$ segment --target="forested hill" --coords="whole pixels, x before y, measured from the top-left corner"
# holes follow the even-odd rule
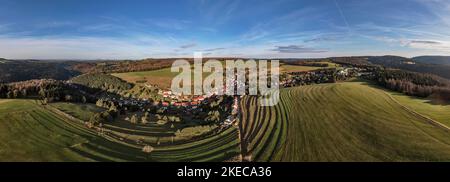
[[[124,81],[117,77],[112,76],[108,74],[96,73],[92,73],[90,74],[85,74],[75,77],[70,80],[73,83],[86,86],[92,88],[100,89],[102,90],[111,92],[116,93],[126,90],[131,89],[133,85]]]
[[[0,59],[0,83],[6,83],[11,82],[24,81],[34,79],[45,79],[66,80],[72,77],[80,74],[79,72],[74,70],[70,69],[71,63],[67,62],[55,62],[47,61],[25,60],[12,60]]]
[[[450,56],[420,56],[412,58],[415,62],[418,62],[428,64],[432,64],[449,65],[450,67]]]
[[[387,67],[401,69],[416,72],[423,73],[434,74],[447,79],[450,79],[450,65],[430,64],[426,63],[418,62],[413,59],[405,58],[406,57],[392,56],[379,56],[375,57],[368,57],[368,61],[373,64],[381,65]]]
[[[175,59],[154,59],[132,60],[102,60],[66,61],[26,60],[9,60],[0,58],[0,83],[6,83],[30,80],[33,79],[44,79],[67,80],[79,75],[86,73],[106,73],[123,72],[142,71],[155,70],[170,67]]]

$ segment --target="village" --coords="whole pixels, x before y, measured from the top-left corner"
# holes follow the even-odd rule
[[[200,125],[208,123],[216,123],[222,128],[226,128],[235,124],[240,114],[239,105],[242,95],[237,95],[231,96],[223,95],[226,91],[226,87],[223,87],[221,91],[213,88],[208,94],[202,95],[187,95],[179,94],[167,89],[162,89],[158,88],[155,99],[139,98],[118,96],[113,94],[102,95],[97,102],[97,106],[105,108],[114,115],[126,115],[125,120],[136,123],[132,117],[142,117],[143,119],[152,114],[160,118],[175,117],[182,121],[195,121]],[[319,69],[315,70],[294,72],[282,73],[284,74],[279,84],[281,88],[324,83],[332,83],[340,81],[344,81],[350,78],[370,75],[372,71],[361,67],[343,66],[345,67]],[[248,80],[240,80],[234,79],[233,84],[236,89],[235,92],[240,89],[245,90],[248,95]],[[142,114],[133,114],[129,115],[130,111],[132,113],[137,112]]]
[[[147,98],[141,99],[130,97],[124,97],[113,94],[104,94],[97,100],[97,106],[98,106],[111,110],[112,106],[119,114],[126,115],[130,112],[132,113],[137,112],[154,114],[158,116],[175,116],[183,120],[183,118],[190,118],[186,120],[195,120],[199,119],[199,123],[205,123],[204,120],[208,120],[209,117],[214,116],[213,122],[217,124],[222,128],[226,129],[236,123],[237,117],[239,113],[239,101],[241,96],[234,96],[220,95],[218,90],[214,89],[206,95],[187,95],[177,94],[169,90],[159,89],[157,93],[160,99],[156,100],[146,99]],[[246,84],[240,84],[240,81],[235,81],[234,84],[239,89]],[[131,121],[130,117],[129,116],[124,120]],[[223,88],[222,93],[225,92],[225,88]]]
[[[372,70],[362,67],[350,67],[344,66],[344,67],[324,69],[321,69],[309,71],[288,72],[284,79],[279,82],[282,87],[292,87],[306,85],[325,83],[334,83],[338,81],[344,81],[350,78],[367,76],[372,74]]]

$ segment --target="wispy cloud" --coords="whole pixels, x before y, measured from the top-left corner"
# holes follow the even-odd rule
[[[191,48],[197,46],[197,44],[195,43],[191,43],[189,44],[181,45],[180,48],[182,49],[186,49]]]
[[[166,29],[175,30],[183,30],[187,28],[191,22],[187,20],[173,19],[164,18],[162,19],[150,19],[145,22],[147,22],[152,24],[158,27]]]
[[[169,57],[174,56],[191,55],[194,50],[202,51],[211,55],[236,55],[254,57],[288,57],[321,56],[335,54],[346,55],[388,52],[406,55],[427,53],[450,54],[450,0],[423,0],[399,1],[395,0],[363,1],[349,1],[339,0],[319,1],[283,0],[277,1],[201,0],[199,1],[180,1],[176,7],[168,3],[162,2],[155,5],[151,2],[142,2],[142,5],[126,4],[109,7],[111,11],[98,11],[94,8],[87,8],[93,4],[81,3],[73,9],[80,8],[87,12],[83,14],[47,9],[49,17],[38,13],[43,10],[37,7],[26,13],[20,13],[20,8],[12,6],[1,6],[0,11],[10,9],[10,15],[0,20],[0,57],[25,58],[105,58],[122,57],[137,58],[162,56]],[[42,8],[49,7],[42,1]]]
[[[345,37],[346,37],[346,35],[337,33],[331,33],[327,34],[323,34],[313,35],[313,37],[311,38],[307,38],[303,40],[303,42],[308,43],[319,43],[323,42],[336,41]]]
[[[80,30],[87,31],[108,31],[120,29],[122,28],[122,26],[118,26],[114,24],[95,24],[93,25],[88,25],[80,27]]]
[[[421,39],[408,39],[402,38],[396,39],[398,38],[380,37],[372,37],[368,36],[368,37],[378,41],[381,41],[389,44],[395,46],[399,46],[411,48],[424,50],[445,51],[450,51],[450,42],[446,41],[431,40]]]
[[[209,27],[199,27],[199,30],[207,32],[214,33],[218,32],[219,31],[215,28]]]
[[[302,26],[312,22],[317,24],[323,15],[320,13],[320,9],[315,8],[311,7],[306,7],[298,9],[286,13],[271,19],[260,22],[252,27],[247,31],[240,36],[240,42],[249,42],[267,39],[277,40],[275,39],[286,34],[291,34],[294,32],[301,32],[308,27]],[[292,36],[288,37],[292,39]]]
[[[426,40],[411,40],[410,43],[415,44],[427,44],[434,45],[438,45],[442,44],[442,43],[438,41]]]
[[[399,42],[405,46],[417,49],[425,49],[441,51],[450,51],[450,42],[441,41],[429,40],[402,40]]]
[[[305,47],[301,45],[290,45],[286,46],[275,46],[276,48],[270,50],[275,51],[276,51],[280,53],[320,53],[327,52],[329,51]]]
[[[437,20],[448,25],[450,25],[450,2],[447,0],[415,0],[420,3],[424,6],[429,8],[431,13],[432,13],[439,19]]]
[[[157,40],[151,37],[147,38],[143,37],[122,39],[124,38],[90,37],[21,37],[10,37],[0,36],[0,55],[7,58],[18,59],[28,58],[33,59],[140,59],[148,57],[170,57],[175,54],[173,50],[173,46],[167,42],[162,42],[165,40]],[[150,43],[142,43],[144,39],[149,39]],[[185,56],[190,54],[184,53]]]
[[[220,50],[224,50],[226,48],[220,47],[218,48],[204,49],[200,51],[207,52],[211,52]]]
[[[201,2],[198,7],[198,10],[204,14],[204,16],[208,21],[209,22],[213,24],[224,24],[231,19],[235,17],[236,17],[235,14],[239,6],[240,1],[238,0],[232,0],[228,1],[201,1]]]
[[[9,28],[10,24],[0,24],[0,33],[5,32],[8,30],[9,30]]]
[[[345,24],[349,32],[351,31],[350,26],[345,15],[344,14],[344,13],[341,8],[337,0],[334,0],[334,2],[336,6],[336,9],[337,7],[339,13]]]
[[[78,25],[78,23],[77,22],[69,21],[49,21],[51,22],[40,23],[35,26],[38,28],[57,28],[66,27],[70,27]]]

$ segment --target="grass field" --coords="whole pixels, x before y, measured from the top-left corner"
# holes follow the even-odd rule
[[[242,124],[244,133],[243,142],[247,144],[248,155],[255,161],[450,161],[450,135],[448,131],[430,124],[422,118],[413,115],[391,99],[384,91],[360,82],[345,82],[347,83],[312,85],[281,90],[281,101],[276,107],[258,107],[257,97],[247,97],[242,100],[243,108]]]
[[[391,93],[363,82],[344,82],[333,84],[323,84],[281,89],[281,102],[273,107],[259,107],[257,97],[247,96],[242,99],[241,140],[247,150],[247,155],[254,161],[450,161],[450,132],[434,125],[404,109],[400,104],[405,105],[444,123],[447,117],[448,106],[433,105],[424,100]],[[219,133],[172,144],[166,141],[159,145],[155,144],[155,136],[161,135],[160,139],[169,140],[164,134],[173,135],[173,131],[152,125],[107,125],[106,127],[111,133],[101,136],[96,132],[51,110],[34,100],[12,100],[0,99],[0,161],[224,161],[236,156],[241,152],[237,128],[231,127]],[[98,108],[92,105],[53,103],[52,106],[81,119]],[[148,154],[142,151],[143,145],[131,142],[141,138],[150,143],[155,150]],[[392,99],[390,93],[399,103]]]
[[[149,154],[142,152],[142,146],[131,143],[127,143],[110,136],[99,136],[98,133],[85,127],[81,124],[70,120],[45,108],[34,100],[0,100],[0,142],[0,161],[220,161],[227,160],[239,153],[238,148],[237,130],[233,127],[226,130],[217,135],[204,138],[184,144],[165,146],[152,146],[156,149]]]
[[[162,88],[170,88],[172,79],[179,73],[175,72],[171,72],[171,68],[166,68],[162,69],[149,71],[136,72],[118,73],[112,74],[112,75],[120,78],[126,81],[131,83],[135,83],[145,81],[146,84],[153,85],[157,85]]]
[[[421,114],[437,121],[450,127],[450,104],[438,104],[433,101],[433,99],[421,98],[419,98],[398,93],[393,92],[389,92],[395,99],[405,106],[412,109],[417,112]]]
[[[57,102],[55,103],[51,103],[52,106],[72,116],[82,120],[85,121],[89,121],[90,118],[96,113],[104,111],[105,109],[98,107],[94,104],[69,103],[65,102]]]
[[[306,71],[310,71],[327,68],[334,68],[339,67],[339,65],[335,63],[327,62],[315,62],[318,63],[323,63],[328,64],[328,67],[321,67],[307,66],[295,65],[281,64],[280,67],[280,72],[293,72]]]
[[[120,78],[128,82],[138,84],[158,85],[160,88],[167,89],[171,88],[172,79],[177,75],[180,73],[176,72],[171,72],[171,68],[166,68],[162,69],[149,71],[138,72],[116,73],[112,74],[112,75]],[[210,75],[210,73],[204,72],[203,74],[203,78],[207,77],[206,76]],[[192,80],[193,78],[193,73],[192,75]]]

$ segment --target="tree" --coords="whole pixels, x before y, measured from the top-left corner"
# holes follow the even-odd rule
[[[103,122],[103,117],[102,119],[101,113],[97,113],[92,116],[91,117],[89,121],[89,123],[95,126],[96,125],[101,124],[99,123]]]
[[[82,103],[86,103],[87,101],[86,97],[84,96],[82,96],[81,101]]]
[[[48,99],[46,98],[44,98],[42,102],[43,105],[47,105],[48,103]]]
[[[96,103],[97,106],[102,107],[103,107],[103,99],[98,99]]]
[[[141,119],[141,123],[143,124],[147,124],[149,121],[149,113],[147,112],[146,111],[144,115]]]
[[[27,90],[26,89],[22,89],[21,91],[22,97],[26,98],[27,96]]]
[[[112,115],[111,115],[109,111],[106,111],[102,112],[101,116],[103,120],[102,121],[112,122],[114,119]]]
[[[44,88],[41,88],[38,94],[43,98],[47,97],[46,96],[46,92]]]
[[[69,102],[72,101],[72,96],[68,94],[66,95],[65,96],[65,101]]]
[[[208,114],[208,115],[205,120],[208,121],[212,122],[216,122],[220,121],[220,112],[216,110],[214,111],[210,111]]]
[[[9,99],[13,98],[13,93],[10,91],[8,91],[6,95],[7,98]]]
[[[0,84],[0,96],[1,98],[5,98],[6,96],[7,90],[8,92],[8,87],[6,85],[2,84]]]
[[[119,112],[117,108],[114,104],[112,104],[109,109],[110,110],[108,110],[112,117],[115,118],[118,116],[118,112]]]
[[[13,89],[13,98],[18,98],[19,96],[19,90],[15,89],[14,91]]]
[[[135,115],[134,113],[130,120],[131,123],[136,124],[138,121],[136,113]]]
[[[145,145],[142,150],[142,151],[146,153],[150,153],[155,149],[153,147],[149,145]]]

